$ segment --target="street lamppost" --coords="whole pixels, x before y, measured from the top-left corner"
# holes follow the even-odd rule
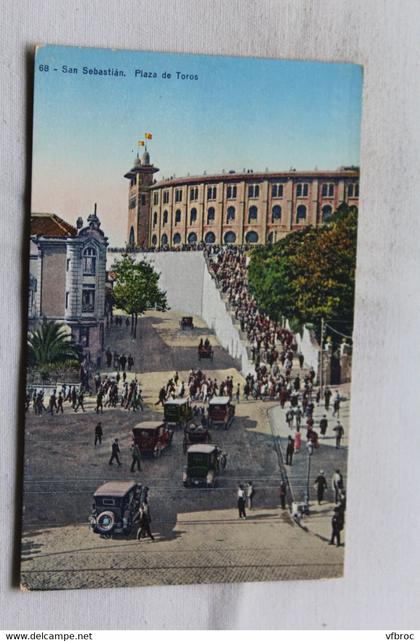
[[[305,503],[304,508],[305,514],[309,514],[309,486],[310,480],[311,462],[311,458],[313,453],[314,447],[312,443],[309,440],[306,446],[307,448],[307,475],[306,484]]]

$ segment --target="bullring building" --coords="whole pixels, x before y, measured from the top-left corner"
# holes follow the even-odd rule
[[[359,169],[355,167],[345,167],[331,171],[254,172],[250,170],[239,173],[232,171],[223,174],[192,176],[156,181],[154,175],[160,170],[151,163],[149,154],[146,150],[141,158],[137,157],[132,169],[124,175],[129,181],[128,226],[128,245],[132,247],[160,247],[167,246],[174,248],[203,242],[207,244],[263,244],[279,240],[289,233],[308,225],[318,226],[328,221],[332,214],[342,202],[358,207],[359,193]]]

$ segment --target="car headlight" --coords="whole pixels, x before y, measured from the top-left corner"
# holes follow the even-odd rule
[[[211,483],[213,480],[213,474],[212,472],[208,472],[207,475],[206,479],[207,483]]]
[[[186,481],[187,479],[187,474],[184,470],[183,475],[183,481]]]

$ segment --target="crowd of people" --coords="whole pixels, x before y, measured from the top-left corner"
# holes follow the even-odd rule
[[[120,354],[114,350],[114,352],[111,351],[109,347],[105,350],[105,359],[106,367],[109,368],[113,367],[117,372],[122,372],[131,371],[134,366],[134,359],[130,352],[127,356],[124,353]],[[123,318],[120,316],[116,316],[114,318],[116,325],[118,321],[121,325],[123,322]],[[129,325],[129,321],[128,316],[125,323]]]
[[[228,396],[231,400],[235,397],[239,401],[241,392],[239,383],[235,387],[232,375],[228,376],[220,382],[216,378],[212,378],[200,369],[193,368],[189,371],[187,381],[181,380],[178,371],[168,380],[165,386],[160,389],[158,399],[155,405],[164,405],[166,400],[180,398],[186,398],[191,401],[205,403],[215,396]]]
[[[124,370],[121,376],[118,371],[115,376],[102,375],[98,372],[94,377],[96,397],[96,406],[94,412],[103,413],[104,406],[113,408],[120,407],[129,411],[145,410],[139,380],[135,376],[129,383]],[[54,387],[48,396],[44,389],[27,388],[25,407],[28,412],[32,406],[34,414],[40,416],[44,414],[64,414],[65,403],[69,403],[70,408],[76,413],[80,410],[85,413],[85,388],[81,385],[63,384],[58,392]],[[118,385],[122,380],[122,386]]]
[[[204,250],[210,272],[222,294],[226,299],[248,343],[250,356],[254,364],[255,375],[247,377],[245,397],[280,399],[290,392],[294,367],[302,370],[304,363],[303,354],[299,351],[295,335],[288,329],[259,310],[256,302],[249,289],[248,280],[247,257],[245,248],[230,246],[222,247],[214,246]],[[304,380],[314,384],[315,372],[311,366]]]

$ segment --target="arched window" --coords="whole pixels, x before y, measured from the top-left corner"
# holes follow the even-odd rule
[[[235,207],[231,206],[227,208],[227,222],[233,221],[235,218]]]
[[[207,244],[211,244],[215,243],[216,237],[215,239],[215,235],[213,232],[209,232],[205,235],[204,242]]]
[[[168,243],[168,238],[167,234],[163,234],[161,240],[161,244],[163,245],[167,245]]]
[[[253,205],[253,206],[250,207],[248,213],[248,223],[250,223],[252,221],[256,221],[257,219],[258,212],[257,207]]]
[[[248,231],[245,237],[245,241],[248,243],[257,243],[259,239],[257,232],[253,231]]]
[[[233,231],[229,231],[224,234],[224,243],[228,244],[232,244],[236,242],[236,235]]]
[[[272,223],[274,223],[280,221],[281,217],[281,208],[279,205],[275,205],[272,209]]]
[[[134,245],[135,239],[134,230],[133,226],[131,226],[129,234],[129,244],[132,248]]]
[[[163,225],[167,224],[168,222],[168,212],[166,209],[163,213]]]
[[[196,208],[192,208],[190,212],[190,224],[192,224],[196,222],[197,218],[197,210]]]
[[[210,207],[208,208],[207,217],[207,224],[211,224],[215,219],[215,211],[214,207]]]
[[[156,234],[153,234],[152,237],[152,243],[155,247],[157,243],[157,238]]]
[[[197,241],[197,237],[196,233],[192,232],[188,235],[188,243],[191,244],[195,244]]]
[[[298,223],[306,221],[306,206],[304,205],[300,205],[297,207],[296,218],[296,222]]]
[[[158,216],[157,212],[154,212],[153,217],[153,226],[156,226],[157,224]]]
[[[179,209],[177,209],[175,213],[175,225],[180,223],[181,221],[181,210]]]
[[[329,205],[325,205],[322,209],[322,221],[323,223],[327,223],[330,221],[332,214],[332,207]]]
[[[96,271],[96,250],[92,247],[87,247],[83,252],[83,275],[95,275]]]
[[[180,244],[181,240],[181,235],[179,233],[175,233],[173,237],[173,244],[178,245],[176,244]]]

